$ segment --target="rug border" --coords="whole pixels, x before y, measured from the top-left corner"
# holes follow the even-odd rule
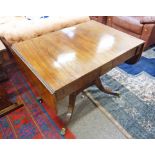
[[[44,101],[42,104],[40,104],[38,103],[39,106],[42,107],[41,109],[43,108],[46,112],[47,116],[48,114],[48,119],[51,121],[52,120],[55,126],[55,128],[59,128],[57,129],[61,131],[61,129],[64,125],[64,124],[57,114],[54,111],[50,110],[50,109]],[[33,87],[28,78],[19,67],[17,63],[13,60],[13,63],[10,65],[16,65],[14,66],[17,70],[15,71],[19,73],[17,74],[21,73],[19,74],[22,75],[23,79],[22,79],[31,90],[33,94],[31,94],[35,96],[34,97],[38,96],[37,93],[38,95],[38,91]],[[60,135],[61,139],[76,139],[76,136],[68,127],[66,133],[63,137],[59,132],[58,132]],[[19,96],[20,97],[16,100],[18,100],[18,99],[23,101],[22,103],[25,105],[24,99],[22,97],[19,92],[16,88],[15,84],[11,82],[14,86],[16,90],[16,92]],[[50,138],[44,138],[44,136],[41,138],[38,139],[52,139]],[[28,107],[26,106],[25,106],[26,108]],[[18,139],[20,139],[19,137]],[[55,139],[57,139],[56,137]]]
[[[90,99],[95,106],[107,117],[111,122],[112,120],[112,124],[113,122],[114,124],[123,135],[128,139],[133,139],[133,137],[124,129],[120,123],[117,122],[119,121],[116,121],[114,117],[102,106],[101,107],[100,101],[99,103],[96,99],[95,101],[94,97],[86,90],[83,91],[84,93],[88,98],[89,99]]]

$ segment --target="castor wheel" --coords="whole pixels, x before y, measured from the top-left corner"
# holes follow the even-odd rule
[[[66,133],[66,128],[62,128],[60,133],[63,137]]]
[[[37,97],[37,100],[39,103],[43,103],[43,99],[41,97]]]

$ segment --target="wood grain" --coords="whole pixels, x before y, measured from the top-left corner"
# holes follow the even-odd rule
[[[34,77],[36,77],[43,87],[47,89],[48,92],[58,100],[76,91],[89,85],[99,77],[117,65],[135,56],[136,54],[136,50],[139,46],[143,46],[144,42],[141,40],[112,28],[94,21],[91,21],[58,31],[46,34],[36,38],[18,43],[14,44],[12,47],[13,51],[17,56],[26,66],[30,71]],[[143,53],[141,49],[140,54]],[[56,104],[54,100],[53,104]]]
[[[12,53],[15,59],[18,64],[18,65],[23,72],[27,78],[27,79],[31,84],[32,87],[37,90],[38,96],[39,97],[41,97],[44,102],[52,109],[53,109],[54,112],[57,113],[57,111],[55,97],[56,96],[52,95],[51,94],[46,88],[33,73],[20,58],[13,52]],[[37,98],[36,99],[37,101]]]

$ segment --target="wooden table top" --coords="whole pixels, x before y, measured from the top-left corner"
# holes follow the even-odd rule
[[[89,73],[115,59],[124,53],[144,43],[145,42],[141,40],[107,26],[94,21],[90,21],[68,28],[62,29],[62,30],[46,34],[36,38],[18,43],[14,44],[12,47],[15,52],[24,62],[38,78],[50,91],[52,94],[63,87]]]

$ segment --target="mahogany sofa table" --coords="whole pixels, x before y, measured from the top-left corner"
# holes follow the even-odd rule
[[[68,112],[66,116],[66,125],[67,125],[72,115],[74,107],[77,94],[86,88],[94,84],[102,91],[106,93],[119,96],[119,94],[111,91],[103,87],[103,86],[99,77],[109,71],[116,66],[126,61],[131,64],[136,62],[140,57],[143,49],[144,41],[141,40],[112,28],[94,21],[89,21],[69,28],[62,29],[62,30],[46,34],[36,38],[17,43],[12,46],[12,52],[20,66],[25,72],[34,87],[36,87],[39,93],[38,94],[49,106],[57,112],[57,101],[69,95],[69,103]],[[65,132],[65,128],[62,129],[63,135]]]

